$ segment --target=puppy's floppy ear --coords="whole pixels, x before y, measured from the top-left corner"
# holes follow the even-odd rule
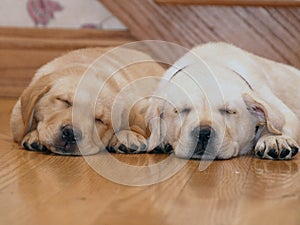
[[[148,127],[150,131],[150,136],[148,140],[148,150],[153,150],[153,149],[161,144],[163,137],[162,132],[162,121],[163,107],[164,107],[162,99],[156,98],[153,97],[150,101],[149,107],[146,113],[145,119],[148,124]]]
[[[252,94],[243,94],[243,99],[250,113],[257,117],[260,124],[265,124],[269,132],[277,135],[281,135],[283,133],[279,130],[281,130],[285,122],[284,116],[281,113],[276,107],[271,107],[268,103]]]
[[[36,125],[34,120],[33,119],[35,106],[42,96],[50,90],[52,86],[54,79],[53,75],[49,74],[51,75],[46,75],[37,80],[29,85],[23,92],[20,98],[21,106],[21,111],[23,123],[24,128],[21,136],[17,138],[19,143],[20,142],[21,142],[23,138],[29,131],[33,130]]]

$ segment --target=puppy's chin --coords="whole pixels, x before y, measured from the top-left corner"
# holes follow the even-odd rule
[[[193,143],[185,144],[182,143],[181,145],[175,146],[174,152],[177,157],[186,159],[203,160],[211,161],[217,159],[218,157],[216,150],[217,149],[215,145],[214,147],[214,143],[210,143],[205,147],[207,148],[203,149],[200,150],[196,148],[200,146],[197,145],[197,140],[189,140]]]
[[[239,155],[239,144],[237,142],[231,141],[227,143],[229,144],[224,145],[219,147],[218,153],[216,158],[219,159],[229,159],[235,157]]]
[[[100,148],[95,149],[95,148],[90,149],[88,148],[80,148],[80,151],[79,148],[77,145],[71,148],[66,146],[66,147],[55,146],[49,145],[51,146],[46,146],[47,149],[53,153],[58,155],[75,156],[84,156],[97,154],[100,150]]]
[[[235,157],[231,154],[213,154],[208,148],[205,153],[201,154],[194,154],[177,151],[177,153],[175,150],[175,155],[180,158],[186,159],[201,160],[207,161],[211,161],[219,159],[229,159],[233,157]]]

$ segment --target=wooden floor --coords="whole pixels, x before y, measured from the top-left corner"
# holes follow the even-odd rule
[[[272,161],[255,159],[251,157],[244,157],[223,161],[215,161],[205,170],[201,172],[198,168],[199,161],[190,161],[175,175],[166,181],[149,186],[136,187],[123,185],[112,182],[102,177],[91,168],[82,157],[66,157],[41,154],[22,150],[12,142],[8,124],[11,109],[17,99],[10,99],[0,98],[0,225],[7,225],[21,224],[26,225],[56,224],[87,225],[144,224],[180,225],[187,224],[222,225],[275,224],[300,225],[300,156],[290,161]],[[132,164],[140,163],[146,164],[151,161],[159,161],[166,157],[162,155],[116,155],[117,159]]]

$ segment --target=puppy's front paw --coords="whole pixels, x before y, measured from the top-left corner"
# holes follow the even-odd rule
[[[299,146],[298,145],[293,139],[288,137],[282,136],[262,136],[258,141],[255,147],[255,155],[260,158],[271,159],[277,159],[281,160],[290,159],[298,153]]]
[[[113,137],[107,149],[109,152],[126,153],[145,153],[147,149],[147,142],[145,138],[141,135],[135,132],[128,130],[123,130],[118,132],[113,136]]]
[[[24,137],[21,144],[25,149],[33,151],[46,151],[45,147],[44,146],[40,144],[39,138],[37,130],[33,130]]]

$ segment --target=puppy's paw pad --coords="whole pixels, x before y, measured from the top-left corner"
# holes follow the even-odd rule
[[[164,145],[166,146],[158,146],[152,150],[148,152],[151,154],[171,154],[173,151],[173,147],[169,144]]]
[[[38,132],[35,130],[29,133],[24,137],[22,141],[22,145],[26,150],[37,151],[43,151],[44,147],[40,144],[38,136]]]
[[[142,153],[146,152],[147,148],[146,142],[147,143],[146,139],[141,135],[132,131],[126,130],[123,131],[120,131],[116,133],[110,142],[109,146],[107,148],[109,152],[126,153],[132,153],[130,154],[138,153]]]
[[[29,146],[28,142],[24,141],[23,140],[22,145],[26,150],[31,150],[30,145]]]
[[[290,159],[298,153],[299,148],[296,142],[292,139],[288,137],[282,136],[267,136],[259,139],[258,143],[256,145],[255,150],[255,154],[258,158],[271,159],[277,159],[281,160]]]
[[[31,148],[37,150],[41,149],[40,148],[40,147],[39,143],[35,142],[34,141],[31,145]]]
[[[296,155],[298,152],[299,148],[297,147],[292,147],[292,157]]]

